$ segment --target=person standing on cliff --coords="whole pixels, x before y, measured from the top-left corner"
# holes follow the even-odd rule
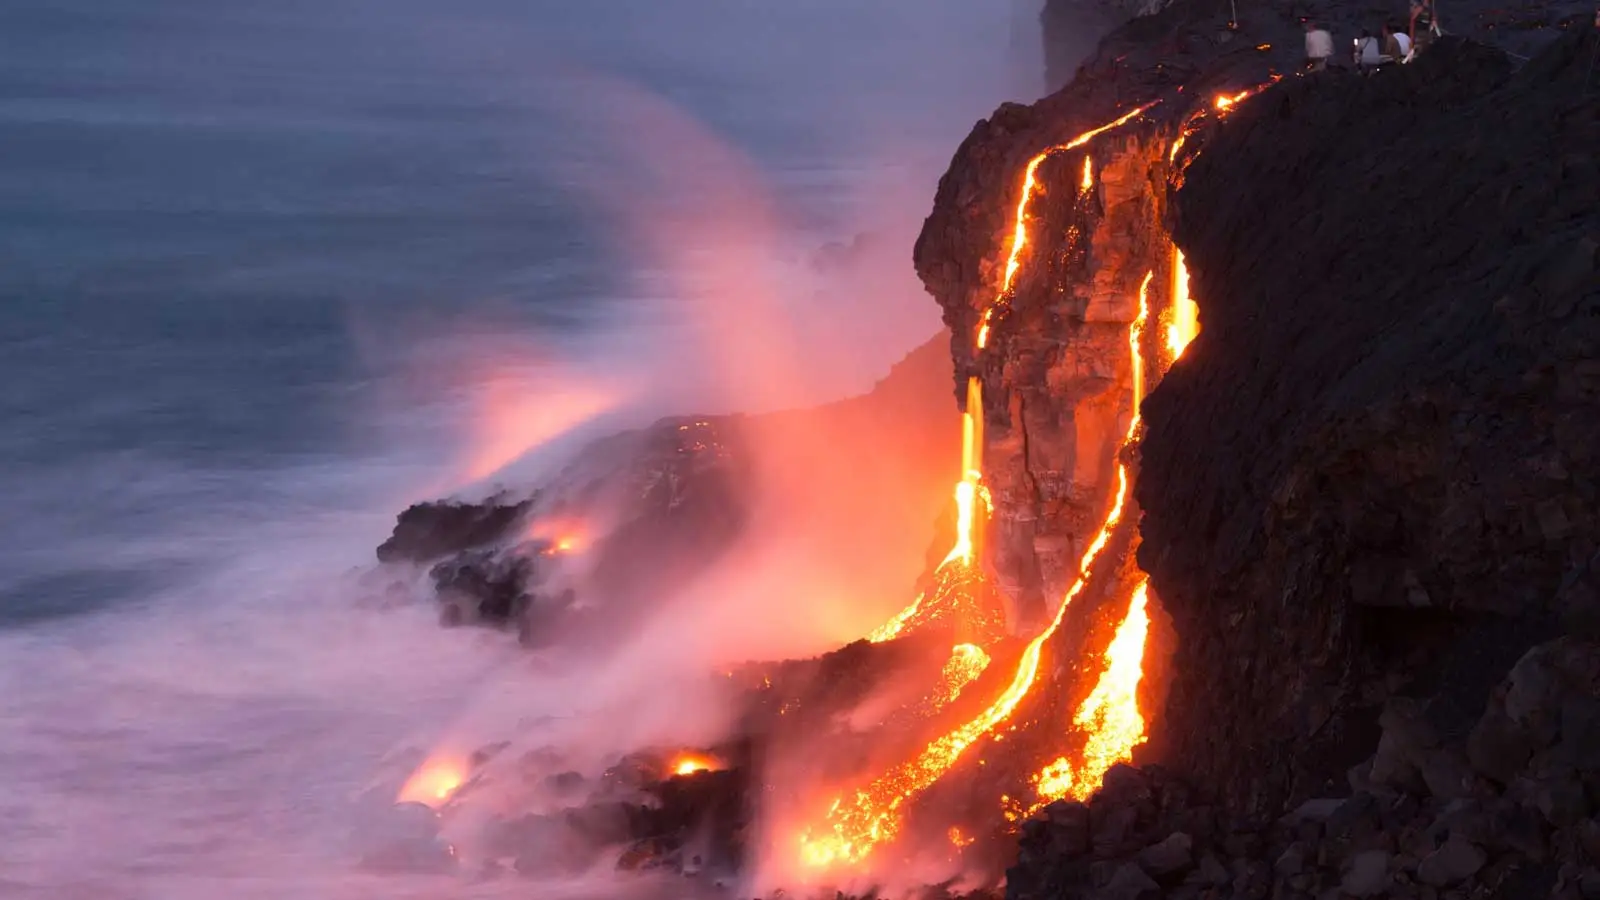
[[[1308,68],[1312,71],[1320,71],[1326,69],[1328,61],[1334,53],[1331,34],[1317,25],[1313,20],[1307,19],[1304,24],[1306,33],[1305,42],[1305,49]]]

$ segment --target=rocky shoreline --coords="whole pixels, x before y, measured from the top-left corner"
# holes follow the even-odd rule
[[[1594,479],[1600,420],[1600,90],[1587,84],[1600,37],[1580,19],[1528,62],[1464,40],[1443,40],[1416,64],[1368,77],[1337,71],[1297,77],[1294,21],[1279,9],[1245,9],[1230,29],[1223,8],[1183,1],[1113,32],[1065,90],[1029,108],[1007,105],[977,127],[955,156],[914,256],[951,329],[951,356],[880,393],[869,418],[931,392],[948,412],[948,385],[983,380],[998,584],[1027,609],[1060,592],[1094,520],[1119,453],[1137,475],[1124,547],[1135,544],[1169,643],[1146,745],[1086,804],[1057,802],[1023,826],[1007,900],[1450,898],[1600,899],[1600,489]],[[675,564],[701,568],[743,528],[741,417],[667,421],[636,435],[601,476],[563,476],[565,507],[548,494],[413,508],[378,555],[428,566],[449,621],[516,625],[530,643],[578,605],[561,579],[558,546],[526,537],[532,519],[593,516],[595,497],[628,496],[632,537],[598,553],[653,577]],[[1022,275],[991,352],[980,357],[967,338],[992,290],[1021,169],[1036,153],[1142,103],[1161,106],[1098,144],[1084,169],[1095,203],[1045,191],[1029,222],[1077,241]],[[1125,367],[1137,285],[1173,281],[1172,242],[1183,250],[1204,329],[1146,398],[1138,441],[1123,449],[1093,437],[1132,416]],[[831,673],[806,705],[823,717],[845,707],[884,661],[864,644],[806,664]],[[627,825],[608,840],[635,842],[628,858],[686,869],[684,822],[656,834]],[[1201,116],[1214,94],[1265,87],[1274,73],[1283,79],[1236,110]],[[774,720],[757,693],[746,732],[770,738]],[[816,681],[815,668],[769,693]],[[930,497],[951,481],[929,475]],[[692,546],[665,537],[703,534]]]

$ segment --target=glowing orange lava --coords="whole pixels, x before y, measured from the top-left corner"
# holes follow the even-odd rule
[[[722,767],[721,761],[709,756],[691,753],[681,753],[673,759],[669,767],[672,774],[678,776],[686,776],[705,771],[715,771]]]
[[[1145,721],[1138,707],[1137,693],[1143,672],[1143,653],[1149,626],[1147,581],[1142,579],[1133,593],[1128,612],[1105,653],[1106,669],[1074,718],[1074,726],[1089,734],[1076,770],[1065,756],[1045,766],[1034,778],[1038,799],[1028,815],[1051,801],[1068,797],[1079,800],[1087,799],[1100,785],[1105,773],[1114,765],[1131,759],[1132,749],[1146,741]]]
[[[1081,189],[1086,192],[1093,188],[1093,164],[1092,157],[1086,154],[1084,160],[1083,174],[1082,176]]]
[[[1172,306],[1171,319],[1166,330],[1166,345],[1174,360],[1180,357],[1188,345],[1199,334],[1198,306],[1189,296],[1189,276],[1182,251],[1174,245],[1172,252]]]
[[[969,684],[978,678],[986,669],[990,661],[989,655],[977,644],[965,643],[953,647],[951,656],[942,669],[939,687],[927,702],[929,712],[936,712],[955,700]]]
[[[1047,628],[1025,647],[1013,679],[997,700],[972,720],[928,744],[915,758],[897,765],[851,795],[838,797],[828,810],[826,831],[807,830],[801,838],[802,861],[814,868],[861,861],[879,844],[893,840],[901,828],[904,805],[947,772],[970,746],[996,726],[1008,719],[1036,679],[1043,648],[1064,620],[1066,610],[1085,587],[1090,569],[1121,519],[1128,487],[1126,466],[1118,464],[1118,483],[1113,505],[1103,525],[1080,560],[1078,576],[1060,604]],[[1126,438],[1131,439],[1140,423],[1135,415]]]
[[[427,761],[415,771],[402,787],[397,796],[397,802],[415,802],[436,807],[446,802],[464,782],[468,768],[457,760],[441,757]]]
[[[916,757],[896,765],[860,789],[836,798],[827,809],[824,826],[805,829],[800,839],[802,862],[818,869],[862,861],[876,846],[894,840],[901,828],[906,804],[945,774],[975,742],[1009,718],[1036,680],[1044,646],[1058,630],[1068,609],[1087,584],[1090,571],[1121,519],[1129,485],[1126,465],[1117,462],[1117,487],[1110,512],[1079,562],[1077,576],[1054,613],[1048,626],[1025,647],[1011,682],[989,707],[961,726],[929,743]],[[1156,105],[1157,100],[1033,157],[1027,165],[1015,213],[1012,240],[1000,288],[992,304],[982,314],[976,338],[977,350],[985,349],[994,312],[1006,303],[1027,241],[1027,208],[1037,189],[1038,166],[1053,153],[1079,148],[1097,135],[1128,122]],[[973,495],[962,508],[964,488],[976,493],[981,475],[981,439],[973,413],[981,414],[981,386],[976,378],[969,379],[963,446],[963,480],[957,491],[959,518],[957,544],[940,569],[957,560],[970,565]],[[1152,273],[1141,283],[1139,313],[1130,327],[1130,345],[1133,350],[1134,411],[1124,443],[1131,441],[1139,425],[1138,405],[1143,396],[1142,367],[1138,350],[1148,311],[1147,292]],[[875,640],[900,634],[920,614],[925,595],[872,635]],[[1092,164],[1086,157],[1084,183],[1092,187]]]
[[[993,316],[996,310],[1004,306],[1020,264],[1021,251],[1027,246],[1027,208],[1037,189],[1037,170],[1043,161],[1056,153],[1078,148],[1100,134],[1123,125],[1157,105],[1158,100],[1133,109],[1115,120],[1079,135],[1069,142],[1046,149],[1033,157],[1027,164],[1014,218],[1012,242],[1005,267],[1000,289],[995,299],[981,316],[976,342],[977,349],[981,350],[986,347]]]
[[[967,407],[963,415],[962,476],[955,488],[957,511],[957,532],[954,544],[935,572],[936,586],[932,591],[934,603],[927,604],[928,591],[919,594],[913,602],[868,636],[870,642],[877,643],[903,636],[920,624],[948,617],[975,600],[967,589],[974,557],[976,518],[980,504],[987,510],[988,496],[981,483],[982,471],[982,405],[981,382],[975,377],[968,380]]]
[[[980,500],[987,506],[987,494],[982,486],[982,387],[977,378],[969,378],[966,407],[963,417],[962,479],[956,488],[958,518],[956,542],[941,564],[941,569],[958,560],[969,566],[973,561],[975,511]],[[1127,123],[1159,103],[1154,101],[1126,112],[1117,119],[1080,134],[1069,142],[1046,149],[1033,157],[1027,165],[1014,216],[1011,244],[1001,285],[994,299],[981,316],[975,343],[979,351],[986,347],[995,310],[1004,305],[1020,265],[1021,253],[1027,243],[1027,216],[1029,203],[1038,190],[1036,174],[1040,164],[1052,154],[1081,147],[1096,136]],[[903,636],[919,620],[932,618],[924,608],[928,594],[924,592],[887,622],[868,635],[868,640],[877,643]],[[1092,188],[1092,160],[1086,153],[1082,187]]]
[[[1216,109],[1224,115],[1232,110],[1245,100],[1263,91],[1281,79],[1281,75],[1271,75],[1267,82],[1244,89],[1232,95],[1218,95],[1213,102]]]
[[[579,552],[587,546],[589,530],[581,521],[569,518],[552,519],[542,518],[529,523],[524,532],[524,539],[544,544],[542,552],[549,554],[567,554]]]
[[[907,626],[921,610],[926,594],[922,593],[918,595],[914,601],[883,625],[869,634],[867,640],[873,643],[878,643],[891,640],[901,635]]]
[[[1132,364],[1132,385],[1133,407],[1136,415],[1144,398],[1144,385],[1143,362],[1140,347],[1140,342],[1148,315],[1148,287],[1154,275],[1154,270],[1148,272],[1141,282],[1138,295],[1138,311],[1136,319],[1129,333]]]
[[[849,797],[841,796],[829,807],[827,831],[818,835],[809,829],[801,838],[803,861],[816,868],[861,861],[879,844],[892,840],[899,832],[903,805],[942,776],[974,742],[1010,716],[1035,681],[1044,645],[1058,629],[1071,602],[1084,590],[1092,566],[1122,517],[1128,486],[1127,466],[1118,463],[1118,484],[1111,511],[1080,561],[1078,575],[1046,629],[1026,646],[1011,683],[995,702],[974,719],[929,744],[914,759],[898,765]],[[1123,443],[1132,439],[1140,423],[1136,413]],[[1142,315],[1131,330],[1136,332],[1143,326]]]

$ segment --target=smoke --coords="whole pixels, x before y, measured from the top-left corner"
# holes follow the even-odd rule
[[[815,654],[863,634],[906,601],[957,468],[956,412],[945,372],[925,379],[941,387],[874,407],[842,405],[820,415],[774,417],[752,425],[756,473],[750,528],[725,562],[676,595],[642,598],[605,647],[528,654],[507,635],[437,628],[432,603],[411,586],[352,577],[401,506],[424,497],[532,485],[588,438],[669,412],[771,411],[857,393],[938,329],[938,314],[910,272],[910,246],[952,147],[1005,91],[1007,22],[984,1],[751,4],[722,0],[679,4],[615,0],[597,12],[579,5],[516,17],[480,4],[442,23],[412,4],[372,9],[359,34],[430,70],[430,101],[472,62],[495,72],[493,95],[453,110],[525,118],[520,190],[552,190],[583,210],[583,235],[605,244],[617,265],[606,302],[571,297],[571,330],[536,327],[512,300],[474,296],[436,298],[449,312],[349,309],[349,330],[375,390],[350,399],[350,458],[262,472],[169,472],[223,494],[248,483],[249,494],[200,510],[175,490],[137,501],[167,514],[104,563],[142,554],[186,561],[179,584],[135,608],[0,636],[0,760],[28,783],[0,800],[0,894],[57,897],[437,896],[436,881],[351,874],[368,816],[382,816],[424,756],[466,769],[477,750],[510,741],[485,772],[553,746],[558,752],[538,771],[597,774],[633,749],[714,744],[730,734],[732,703],[717,668],[743,659]],[[524,895],[514,882],[452,885],[453,896]],[[541,885],[541,896],[582,896],[597,881],[579,876]],[[506,797],[555,803],[538,785]],[[483,816],[516,809],[473,798]]]

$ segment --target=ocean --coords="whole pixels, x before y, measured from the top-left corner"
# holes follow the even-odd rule
[[[396,750],[427,745],[465,708],[503,691],[523,658],[503,636],[439,629],[429,603],[369,595],[362,577],[396,513],[413,500],[531,483],[578,440],[661,413],[776,407],[859,391],[940,326],[910,267],[910,247],[947,160],[971,125],[1003,99],[1030,99],[1041,76],[1029,10],[974,0],[649,0],[421,2],[417,0],[9,0],[0,10],[0,491],[0,889],[5,898],[263,898],[496,896],[514,886],[381,878],[352,871],[363,818],[393,797]]]

